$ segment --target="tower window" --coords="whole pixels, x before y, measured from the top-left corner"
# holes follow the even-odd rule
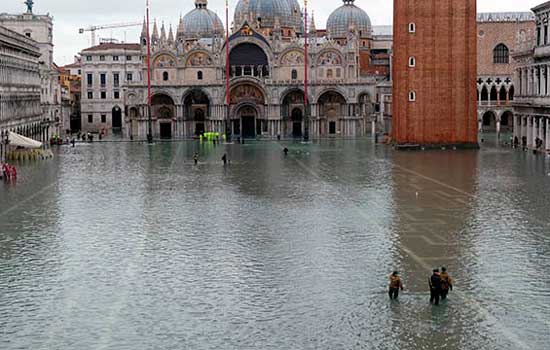
[[[297,78],[297,70],[293,69],[295,70],[292,70],[291,74],[291,78],[292,80],[296,80]]]
[[[409,56],[409,67],[411,67],[411,68],[416,66],[416,62],[415,57],[411,56],[410,58]]]
[[[416,31],[416,27],[415,23],[411,22],[412,23],[409,23],[408,29],[409,33],[415,33]]]
[[[416,101],[416,92],[412,90],[410,91],[409,92],[409,102],[413,102]]]
[[[163,79],[164,81],[168,81],[169,80],[169,76],[168,72],[163,72]]]
[[[203,73],[202,71],[198,71],[197,74],[197,80],[202,80],[203,78]]]

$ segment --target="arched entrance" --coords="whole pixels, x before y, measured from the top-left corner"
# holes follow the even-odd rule
[[[496,129],[496,117],[495,113],[491,111],[488,111],[483,114],[482,119],[482,130],[485,131],[495,131]]]
[[[339,93],[334,91],[327,91],[320,96],[318,100],[319,116],[321,120],[320,123],[320,135],[326,136],[327,135],[335,135],[341,133],[341,127],[339,118],[344,115],[343,110],[345,106],[346,102],[345,98]]]
[[[508,132],[513,131],[513,113],[510,111],[505,111],[501,116],[500,121],[501,131]]]
[[[122,111],[120,107],[116,106],[112,108],[112,125],[113,131],[120,131],[122,128]]]
[[[291,136],[295,138],[299,138],[302,137],[303,124],[304,94],[302,90],[297,89],[287,93],[283,99],[281,109],[282,115],[284,122],[284,133],[286,137]]]
[[[292,136],[295,138],[301,138],[302,136],[302,122],[303,118],[302,111],[300,108],[294,108],[292,111],[292,122],[293,126],[292,131]]]
[[[169,96],[165,94],[157,94],[152,97],[152,103],[153,115],[158,121],[158,126],[159,134],[160,138],[167,139],[172,138],[172,120],[175,115],[175,105],[173,99]]]
[[[267,131],[267,120],[262,120],[262,113],[264,106],[265,97],[261,89],[253,84],[247,83],[238,85],[231,90],[231,103],[235,112],[231,115],[233,134],[238,135],[244,138],[254,138],[258,135],[261,135],[263,130]]]
[[[189,134],[196,136],[200,135],[207,131],[207,123],[210,107],[210,101],[208,95],[203,91],[199,89],[194,89],[185,95],[183,102],[184,106],[184,117],[189,125],[187,128]]]

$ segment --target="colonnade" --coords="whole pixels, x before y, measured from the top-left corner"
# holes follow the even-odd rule
[[[514,137],[517,137],[520,141],[525,137],[527,141],[527,146],[532,148],[536,145],[535,141],[537,138],[541,139],[545,150],[550,150],[550,115],[536,115],[516,114],[514,117]]]
[[[541,97],[550,96],[550,64],[543,63],[545,64],[537,64],[518,68],[516,72],[519,84],[519,96],[526,96]]]

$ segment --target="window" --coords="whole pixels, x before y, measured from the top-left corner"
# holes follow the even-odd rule
[[[25,35],[29,38],[31,38],[31,33],[30,32],[26,32]]]
[[[92,56],[86,56],[86,61],[92,61]]]
[[[505,45],[501,43],[496,46],[493,52],[494,56],[494,63],[504,64],[508,64],[509,62],[509,50],[506,45]]]
[[[105,73],[101,73],[100,76],[100,83],[103,88],[106,84],[106,75]]]
[[[101,115],[101,123],[106,123],[106,115]]]
[[[106,99],[106,91],[101,91],[100,95],[101,99]]]
[[[412,23],[409,23],[408,29],[409,33],[415,33],[416,31],[416,27],[415,23],[411,22]]]
[[[409,91],[409,101],[412,102],[416,101],[416,95],[415,91],[411,91],[413,90]]]
[[[105,56],[103,55],[100,56],[100,61],[105,61]]]
[[[127,81],[132,81],[133,77],[133,74],[131,73],[127,73],[127,78],[126,76],[127,80],[126,78]]]
[[[119,56],[113,56],[113,61],[119,61]]]
[[[169,76],[168,72],[164,71],[166,72],[163,72],[163,79],[164,81],[168,81],[169,80]]]
[[[332,69],[327,69],[327,78],[329,79],[333,78],[333,73]]]
[[[93,123],[93,115],[88,115],[88,123]]]
[[[416,66],[416,64],[415,57],[411,57],[413,56],[409,57],[409,67],[411,67],[411,68]]]
[[[202,80],[203,78],[203,73],[202,71],[198,71],[197,74],[197,78],[198,80]]]
[[[292,80],[296,80],[297,78],[297,70],[293,69],[291,73],[291,78]]]
[[[87,94],[87,98],[89,99],[93,99],[93,93],[92,91],[88,91]]]
[[[93,75],[92,73],[88,73],[87,76],[87,84],[88,86],[92,86],[93,84]]]
[[[113,73],[113,85],[114,87],[118,87],[120,83],[120,80],[119,73]]]
[[[544,45],[548,44],[548,25],[547,23],[544,27],[544,43],[543,43]]]
[[[114,94],[114,99],[118,99],[120,98],[120,94],[119,91],[114,91],[113,96]]]
[[[128,61],[132,61],[132,56],[126,56],[126,60]]]
[[[78,69],[78,73],[76,74],[81,75],[81,69]]]

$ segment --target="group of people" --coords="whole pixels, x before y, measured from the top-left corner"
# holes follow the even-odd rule
[[[231,162],[228,159],[227,153],[224,153],[221,159],[223,163],[224,166],[228,164],[228,162]],[[195,165],[197,165],[199,160],[199,153],[195,152],[193,156],[193,160]]]
[[[432,275],[428,278],[428,283],[430,290],[430,303],[434,305],[439,305],[440,300],[445,300],[449,292],[453,290],[453,281],[445,267],[441,267],[441,272],[438,268],[434,269]],[[394,300],[398,298],[400,289],[403,292],[404,287],[398,271],[394,271],[389,278],[390,282],[389,285],[389,297]]]
[[[543,140],[538,137],[536,137],[534,141],[535,145],[535,149],[534,152],[544,150],[545,145],[544,144],[544,140]],[[528,147],[528,141],[526,136],[522,136],[521,139],[521,144],[523,151],[526,151]],[[520,140],[516,135],[514,138],[513,136],[512,147],[515,148],[519,148],[520,144]]]
[[[11,180],[15,180],[17,177],[17,171],[16,167],[9,164],[8,163],[4,163],[1,168],[0,174],[0,178],[1,178],[6,181]]]

